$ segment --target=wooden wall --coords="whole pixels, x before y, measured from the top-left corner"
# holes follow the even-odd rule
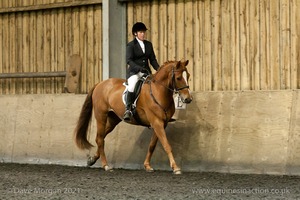
[[[264,90],[275,90],[300,89],[300,0],[167,0],[127,1],[127,37],[128,41],[132,39],[131,28],[136,21],[143,21],[149,29],[148,38],[153,43],[159,63],[171,60],[185,58],[190,60],[189,68],[192,76],[190,81],[192,90],[197,91]],[[79,93],[85,93],[97,82],[102,80],[102,0],[0,0],[0,73],[12,72],[59,71],[64,70],[69,56],[76,53],[82,57],[83,63]],[[53,93],[63,93],[64,78],[51,78],[49,79],[14,79],[0,80],[0,94]]]
[[[28,0],[0,0],[0,73],[21,72],[36,72],[59,71],[65,71],[69,57],[74,54],[79,54],[82,59],[82,67],[79,93],[86,93],[95,83],[100,81],[102,76],[102,6],[101,1],[55,0],[46,0],[42,1]],[[0,94],[14,94],[57,93],[63,92],[65,78],[36,78],[34,79],[4,79],[0,80]]]
[[[275,90],[300,89],[300,0],[294,0],[173,0],[149,1],[131,1],[128,5],[128,40],[133,39],[130,31],[133,24],[137,21],[143,21],[150,30],[147,33],[149,38],[153,43],[159,63],[171,60],[185,58],[190,60],[189,68],[192,73],[191,82],[193,90],[198,91],[256,90]]]

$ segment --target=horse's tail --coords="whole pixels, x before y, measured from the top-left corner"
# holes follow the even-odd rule
[[[75,131],[75,141],[78,148],[83,149],[89,149],[94,146],[87,140],[87,132],[92,115],[93,106],[92,97],[93,92],[96,86],[96,84],[89,92],[82,107]]]

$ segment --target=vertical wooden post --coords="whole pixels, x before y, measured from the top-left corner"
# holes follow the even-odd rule
[[[75,54],[71,56],[68,63],[66,71],[66,76],[64,89],[66,93],[76,93],[77,89],[78,89],[78,85],[80,74],[82,62],[80,55]]]

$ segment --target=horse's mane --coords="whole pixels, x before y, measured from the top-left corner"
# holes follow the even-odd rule
[[[159,67],[154,75],[154,76],[163,68],[170,65],[170,64],[178,62],[179,61],[173,60],[170,61],[169,59],[168,61],[166,61]]]
[[[173,60],[170,61],[170,60],[167,61],[165,61],[163,65],[169,64],[170,63],[177,62],[179,61]]]
[[[158,71],[162,68],[172,63],[177,62],[179,61],[173,60],[170,61],[170,60],[167,61],[166,61],[156,70]]]
[[[162,66],[164,66],[171,63],[177,62],[179,61],[173,60],[170,61],[170,60],[167,61],[165,61]]]

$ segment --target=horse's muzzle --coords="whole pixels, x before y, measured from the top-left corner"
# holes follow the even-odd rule
[[[188,98],[181,100],[184,102],[182,103],[187,103],[188,104],[192,102],[192,98]]]
[[[190,97],[181,97],[182,102],[188,104],[192,102],[192,96],[188,96]]]

